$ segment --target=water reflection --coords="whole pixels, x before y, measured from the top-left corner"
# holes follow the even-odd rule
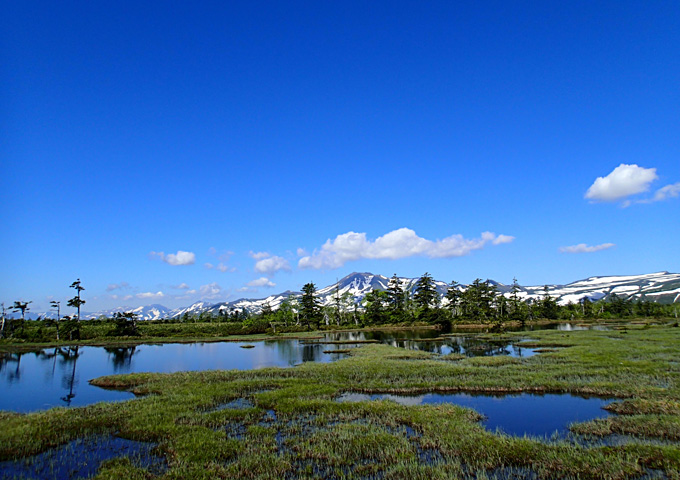
[[[433,393],[420,395],[364,394],[348,392],[337,398],[341,402],[353,402],[377,400],[389,400],[406,406],[449,403],[473,409],[485,416],[482,422],[487,429],[493,431],[499,430],[510,435],[522,436],[526,435],[545,438],[552,437],[566,438],[569,424],[576,422],[582,422],[598,418],[604,418],[611,414],[602,408],[612,400],[594,397],[584,397],[568,394],[547,394],[543,395],[526,393],[507,395],[484,395],[463,393],[451,394],[437,394]]]
[[[73,348],[69,347],[62,349],[58,349],[62,364],[66,366],[71,366],[70,373],[68,368],[65,368],[62,378],[62,387],[68,391],[68,393],[60,399],[68,406],[70,406],[72,401],[76,395],[74,392],[74,388],[78,382],[76,378],[76,371],[77,361],[80,355],[78,346]]]
[[[121,373],[129,372],[132,367],[132,361],[133,357],[137,351],[137,346],[132,346],[130,347],[103,347],[105,351],[109,354],[109,358],[114,372]]]
[[[324,336],[323,342],[358,342],[375,341],[395,347],[422,351],[434,354],[445,355],[454,353],[469,356],[496,356],[500,355],[516,357],[528,357],[535,354],[534,349],[522,347],[514,344],[514,340],[504,340],[500,339],[488,340],[469,335],[442,336],[443,332],[431,329],[360,332],[339,332],[329,333]]]
[[[5,395],[0,395],[0,410],[11,410],[24,412],[60,406],[81,406],[100,401],[111,401],[133,398],[130,392],[110,391],[90,386],[88,380],[102,376],[120,373],[153,372],[165,373],[190,370],[231,369],[245,370],[269,367],[289,367],[306,362],[330,362],[346,357],[345,351],[367,341],[379,342],[401,348],[405,348],[443,355],[454,353],[469,356],[485,356],[504,355],[525,358],[534,354],[533,349],[523,348],[507,340],[486,340],[467,335],[441,337],[442,332],[432,329],[413,329],[365,332],[328,332],[318,340],[303,342],[293,339],[281,339],[251,343],[254,348],[242,349],[243,343],[234,342],[145,345],[117,347],[61,347],[30,353],[0,353],[0,387]]]
[[[165,373],[190,370],[231,369],[247,370],[269,367],[289,367],[306,362],[328,362],[346,357],[345,353],[333,354],[329,352],[341,349],[339,345],[303,344],[297,340],[275,340],[253,343],[254,348],[247,349],[239,348],[244,344],[235,342],[143,345],[120,347],[61,347],[43,350],[33,353],[14,353],[0,355],[0,386],[5,394],[0,396],[0,410],[11,410],[25,412],[60,406],[82,406],[101,401],[112,401],[133,398],[131,393],[103,389],[91,386],[87,381],[93,378],[120,373],[151,372]]]

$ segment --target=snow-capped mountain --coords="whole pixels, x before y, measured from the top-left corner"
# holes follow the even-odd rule
[[[548,293],[557,299],[558,303],[565,305],[571,302],[576,303],[585,298],[595,301],[615,294],[624,299],[638,300],[640,299],[664,303],[680,302],[680,275],[665,272],[643,275],[592,277],[565,285],[548,285]],[[348,291],[355,303],[359,303],[372,289],[383,290],[387,289],[390,278],[382,275],[355,272],[330,285],[318,290],[317,295],[322,305],[332,304],[337,293],[341,297]],[[280,306],[281,302],[291,295],[300,295],[300,292],[286,292],[260,299],[240,299],[235,301],[216,304],[205,309],[215,313],[229,309],[245,310],[251,313],[258,313],[267,302],[274,311]],[[539,299],[545,295],[544,285],[522,287],[519,296],[524,299]],[[399,277],[403,290],[413,291],[418,278],[409,278]],[[511,286],[492,281],[500,293],[509,297]],[[436,289],[442,297],[449,287],[446,282],[435,280]],[[461,284],[460,289],[464,290],[468,287]]]
[[[592,301],[608,297],[613,294],[623,299],[640,300],[645,300],[662,303],[671,303],[680,302],[680,275],[666,272],[627,276],[614,276],[592,277],[565,285],[549,285],[549,295],[557,297],[560,304],[565,305],[570,302],[577,303],[586,296]],[[522,292],[524,297],[535,298],[540,297],[544,295],[543,287],[524,287]]]
[[[680,303],[680,274],[664,272],[640,275],[592,277],[564,285],[548,285],[548,293],[561,304],[576,303],[585,298],[595,301],[615,294],[621,298],[628,300],[646,300],[662,303]],[[278,309],[283,301],[292,295],[299,296],[300,292],[288,291],[258,299],[243,298],[234,301],[217,303],[197,302],[187,307],[171,310],[161,305],[151,305],[134,308],[119,307],[114,309],[92,313],[82,313],[82,319],[93,319],[102,316],[111,317],[117,312],[135,312],[141,320],[152,320],[164,318],[179,318],[185,314],[196,315],[207,311],[215,314],[237,310],[258,313],[267,304],[274,310]],[[336,294],[341,297],[348,292],[354,302],[360,304],[365,295],[374,289],[387,290],[390,277],[365,272],[359,273],[355,272],[330,285],[318,290],[317,295],[322,305],[333,304]],[[539,299],[545,295],[544,286],[521,286],[518,296],[524,299]],[[402,288],[412,292],[418,279],[399,277]],[[441,296],[445,295],[448,287],[446,282],[434,280],[435,287]],[[491,280],[501,294],[509,296],[511,287]],[[28,318],[35,318],[40,315],[44,318],[56,318],[56,313],[50,312],[41,314],[32,312]],[[461,284],[460,289],[464,290],[468,287]]]
[[[141,306],[136,308],[124,307],[120,307],[110,310],[101,311],[93,313],[82,314],[82,319],[95,319],[101,316],[111,317],[118,312],[124,313],[125,312],[132,312],[136,314],[139,319],[146,320],[154,320],[167,318],[171,315],[171,310],[161,305],[153,304],[154,305]]]

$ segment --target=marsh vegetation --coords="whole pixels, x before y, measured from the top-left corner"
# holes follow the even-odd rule
[[[6,461],[27,458],[93,435],[104,435],[157,445],[153,451],[167,462],[167,471],[153,471],[140,462],[124,460],[101,462],[97,478],[144,478],[157,475],[167,478],[637,478],[642,476],[676,478],[680,475],[680,363],[677,356],[680,328],[643,325],[608,331],[535,331],[530,334],[533,346],[553,349],[530,357],[441,355],[419,350],[398,349],[387,345],[367,344],[351,349],[349,357],[332,363],[304,363],[294,368],[113,375],[93,380],[96,386],[134,391],[137,399],[70,409],[59,408],[23,415],[6,412],[0,415],[0,458]],[[568,394],[613,398],[606,406],[611,415],[569,426],[571,438],[546,440],[540,437],[510,435],[485,428],[481,412],[449,403],[406,406],[386,399],[355,402],[337,402],[347,392],[400,395],[439,393],[499,393]],[[533,407],[527,404],[523,415],[531,423]],[[505,333],[507,337],[524,338],[524,333]]]

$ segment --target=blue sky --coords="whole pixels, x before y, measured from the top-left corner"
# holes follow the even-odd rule
[[[355,270],[415,277],[427,271],[440,280],[468,283],[478,277],[531,285],[569,282],[590,276],[680,271],[680,56],[680,8],[676,2],[254,2],[25,2],[5,2],[1,24],[0,150],[3,260],[0,301],[33,300],[32,311],[46,310],[49,300],[71,298],[70,282],[82,279],[87,310],[158,303],[174,308],[202,300],[216,302],[298,289],[309,280],[322,287]]]

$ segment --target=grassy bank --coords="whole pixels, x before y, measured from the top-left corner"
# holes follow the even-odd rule
[[[111,326],[102,321],[82,321],[81,339],[70,339],[62,335],[61,340],[56,340],[56,329],[52,327],[45,327],[27,322],[28,338],[0,338],[0,352],[12,352],[31,351],[62,346],[128,346],[144,344],[212,342],[233,342],[287,339],[316,340],[324,333],[388,330],[394,331],[417,328],[436,329],[436,326],[417,323],[356,327],[330,325],[318,330],[307,330],[303,327],[297,326],[270,328],[263,333],[253,333],[239,324],[217,323],[189,323],[157,321],[139,322],[138,335],[130,336],[118,336],[111,333]],[[40,330],[40,335],[31,335],[30,330]]]
[[[530,358],[448,356],[445,360],[426,353],[370,344],[354,349],[350,358],[329,364],[307,363],[294,368],[245,371],[214,371],[168,374],[134,374],[99,378],[92,382],[102,387],[129,389],[141,396],[132,401],[70,409],[59,408],[26,415],[0,413],[0,460],[28,456],[91,434],[114,434],[127,439],[158,443],[159,452],[169,461],[164,478],[531,478],[635,478],[652,469],[670,478],[680,478],[680,328],[642,326],[612,331],[530,331],[530,343],[550,350]],[[593,439],[612,434],[630,436],[630,441],[620,446],[597,446],[511,437],[488,432],[478,423],[479,415],[471,410],[451,405],[406,407],[387,401],[340,403],[333,400],[344,391],[407,393],[424,392],[564,392],[620,398],[608,407],[619,415],[575,425],[572,430]],[[143,478],[150,474],[126,461],[105,462],[99,472],[99,478]]]

